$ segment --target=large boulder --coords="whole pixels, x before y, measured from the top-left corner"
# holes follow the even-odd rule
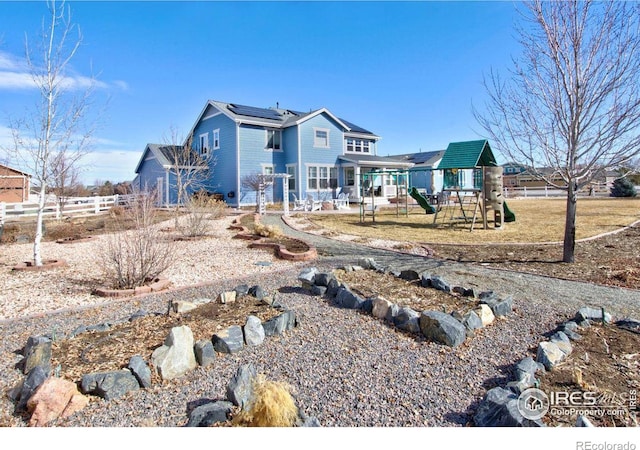
[[[313,267],[309,267],[302,270],[298,275],[298,279],[304,287],[309,288],[315,283],[315,277],[318,272],[317,268]]]
[[[45,380],[27,402],[27,408],[31,415],[29,422],[29,426],[44,426],[59,417],[65,418],[84,408],[88,404],[89,399],[78,391],[76,384],[70,381],[54,377]]]
[[[314,280],[315,285],[323,287],[328,287],[331,280],[335,279],[335,275],[331,273],[327,273],[323,272],[321,273],[317,273],[315,276]]]
[[[492,323],[495,320],[495,316],[489,305],[485,304],[480,304],[474,311],[480,319],[483,327],[485,327]]]
[[[560,349],[562,351],[568,356],[570,355],[573,349],[572,345],[568,336],[562,331],[557,331],[549,338],[551,342],[555,343]]]
[[[243,328],[245,345],[250,346],[257,346],[262,344],[265,338],[265,332],[260,319],[255,316],[251,315],[247,317],[246,322]]]
[[[218,352],[223,353],[236,353],[244,348],[244,335],[241,327],[237,325],[232,325],[226,329],[213,335],[212,340],[214,349]]]
[[[144,359],[139,355],[134,355],[129,362],[128,367],[131,372],[135,377],[142,388],[147,388],[151,387],[151,371]]]
[[[344,287],[339,288],[335,298],[336,304],[341,307],[349,309],[360,309],[364,300],[364,299],[360,297],[347,288]]]
[[[52,341],[48,337],[40,336],[30,336],[23,350],[23,355],[24,357],[22,365],[23,374],[28,374],[35,366],[41,366],[47,370],[50,370],[52,346]]]
[[[454,318],[462,323],[469,332],[473,332],[475,330],[484,327],[481,319],[476,312],[472,311],[468,311],[464,314],[456,312],[452,314]]]
[[[372,315],[379,319],[385,319],[387,315],[389,309],[393,303],[386,299],[382,297],[377,297],[372,300],[373,302],[373,306]]]
[[[129,369],[124,369],[119,371],[88,374],[83,376],[81,382],[81,389],[84,394],[92,394],[108,400],[116,399],[131,391],[139,390],[140,386],[139,382]]]
[[[441,276],[433,275],[435,276],[431,276],[430,281],[430,285],[431,287],[436,289],[447,293],[451,292],[451,288],[450,284],[445,281]]]
[[[281,314],[267,321],[262,324],[264,330],[265,336],[269,336],[281,334],[285,331],[294,328],[296,325],[296,316],[294,310],[287,310]]]
[[[480,302],[488,305],[491,309],[493,313],[496,317],[505,316],[512,312],[513,305],[513,301],[512,297],[508,297],[504,299],[500,299],[492,295],[480,299]]]
[[[178,327],[174,327],[166,339],[164,345],[156,349],[152,354],[151,361],[153,365],[162,378],[166,380],[173,379],[181,376],[189,371],[194,369],[197,365],[194,352],[194,339],[192,331],[187,325]]]
[[[518,398],[515,394],[508,390],[500,387],[495,387],[487,392],[486,396],[480,404],[474,416],[474,422],[476,426],[483,427],[541,427],[545,425],[539,420],[531,420],[523,417],[518,408]]]
[[[200,366],[205,367],[209,366],[214,362],[216,357],[216,353],[213,346],[212,341],[207,339],[203,339],[196,342],[194,346],[194,351],[196,360]]]
[[[458,321],[450,315],[439,311],[423,311],[420,317],[419,323],[421,331],[426,338],[433,341],[453,347],[460,345],[466,339],[466,328]]]
[[[222,304],[228,304],[235,303],[237,296],[237,292],[236,290],[233,290],[229,291],[221,292],[218,296],[216,300],[217,303]]]
[[[556,343],[552,342],[545,341],[539,343],[537,351],[536,360],[542,364],[547,370],[551,370],[560,363],[565,360],[567,355],[560,348]]]
[[[237,372],[232,378],[227,387],[227,398],[231,403],[244,409],[251,401],[253,394],[253,382],[257,375],[256,368],[251,364],[245,364],[238,368]]]
[[[399,275],[399,279],[400,278],[407,281],[413,281],[418,280],[420,279],[420,275],[417,271],[410,269],[405,269],[407,270],[402,270]]]
[[[399,309],[398,313],[394,319],[394,323],[396,327],[404,331],[411,333],[420,333],[419,318],[420,314],[409,307],[404,306]]]
[[[35,392],[49,376],[49,373],[45,367],[41,366],[35,366],[28,374],[20,387],[16,400],[18,401],[16,408],[16,412],[23,412],[27,410],[27,402]]]
[[[601,308],[583,307],[576,313],[575,319],[578,323],[589,320],[599,322],[603,321],[607,323],[611,323],[612,319],[611,314],[607,313]]]
[[[189,420],[185,427],[209,427],[216,423],[226,422],[230,419],[231,411],[233,406],[230,402],[224,401],[218,401],[214,402],[208,403],[197,407],[189,414]]]

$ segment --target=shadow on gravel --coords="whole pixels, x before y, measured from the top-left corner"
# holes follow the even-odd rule
[[[463,426],[473,426],[472,419],[474,413],[478,406],[480,402],[479,400],[475,400],[464,412],[454,411],[447,413],[443,416],[449,423],[455,424]]]
[[[514,364],[508,364],[506,365],[501,365],[496,367],[496,370],[504,376],[499,375],[488,378],[483,381],[482,386],[484,388],[487,390],[500,386],[505,386],[508,382],[512,380],[512,373],[514,369]]]
[[[311,296],[311,295],[310,291],[301,287],[289,286],[285,286],[278,288],[277,292],[284,294],[298,294],[302,295]]]

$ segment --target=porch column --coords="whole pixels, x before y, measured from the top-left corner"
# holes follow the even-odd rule
[[[361,201],[360,193],[361,191],[360,180],[361,170],[359,165],[354,166],[354,179],[355,199],[357,202]]]

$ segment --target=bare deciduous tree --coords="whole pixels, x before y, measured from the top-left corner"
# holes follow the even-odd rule
[[[80,176],[80,170],[78,164],[79,159],[84,155],[77,153],[71,155],[66,152],[62,152],[52,156],[50,167],[50,184],[51,190],[56,196],[58,206],[62,212],[69,196],[77,195],[81,189]]]
[[[72,165],[76,163],[82,155],[87,153],[91,135],[93,131],[86,118],[90,104],[89,100],[95,85],[93,79],[84,79],[85,86],[80,90],[67,75],[69,65],[78,50],[82,39],[79,30],[71,22],[70,9],[63,3],[57,3],[53,0],[48,3],[49,14],[48,21],[43,20],[42,40],[40,48],[33,52],[27,39],[25,44],[27,63],[34,85],[38,89],[39,100],[34,109],[21,119],[10,118],[10,127],[13,139],[12,151],[33,176],[34,185],[39,189],[36,229],[33,251],[33,263],[38,266],[42,265],[41,244],[43,233],[43,215],[48,192],[53,180],[58,162],[63,161]],[[71,37],[77,33],[77,38]]]
[[[640,152],[640,4],[633,2],[603,1],[533,1],[526,2],[522,12],[523,21],[517,30],[523,54],[515,59],[511,75],[506,81],[493,71],[484,80],[490,98],[485,112],[474,111],[476,117],[501,152],[517,162],[528,166],[532,172],[554,187],[567,191],[563,262],[574,262],[576,225],[577,191],[590,183],[606,169],[624,165]]]
[[[211,149],[194,149],[192,135],[185,139],[181,138],[180,134],[175,127],[171,127],[168,136],[164,137],[165,144],[162,150],[169,161],[170,167],[169,187],[175,188],[176,195],[175,222],[175,229],[179,227],[178,221],[179,211],[181,206],[187,205],[189,199],[195,192],[207,189],[215,164],[215,158]]]

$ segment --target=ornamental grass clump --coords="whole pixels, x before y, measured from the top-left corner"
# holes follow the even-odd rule
[[[294,426],[298,416],[298,411],[293,398],[290,392],[291,388],[286,383],[269,380],[261,373],[253,381],[253,396],[247,407],[235,416],[232,422],[234,426],[259,427],[290,427]]]

